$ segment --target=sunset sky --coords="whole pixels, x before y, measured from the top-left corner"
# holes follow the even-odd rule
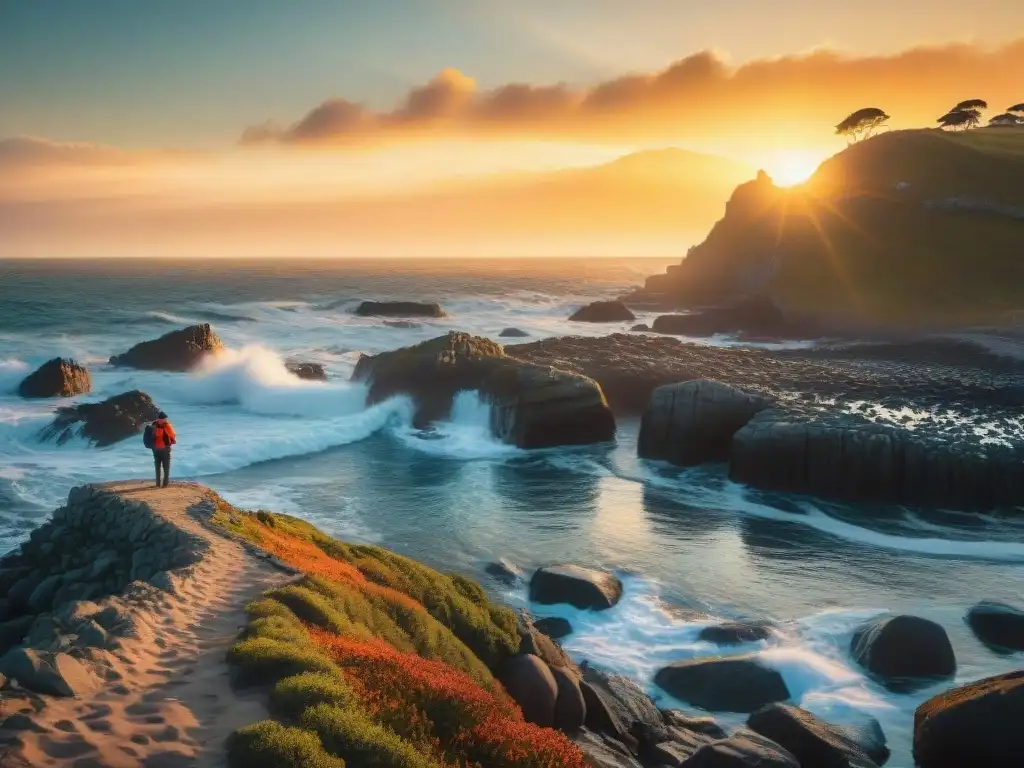
[[[859,3],[800,0],[719,0],[711,4],[674,0],[389,0],[382,2],[335,0],[246,0],[154,2],[131,0],[0,2],[0,255],[54,253],[76,240],[115,250],[118,238],[103,227],[129,226],[138,233],[126,248],[142,250],[154,209],[179,211],[178,224],[200,209],[210,233],[218,229],[210,206],[262,206],[253,216],[281,218],[281,244],[297,207],[376,195],[432,195],[432,185],[468,178],[487,179],[600,165],[635,151],[673,147],[717,155],[794,180],[843,145],[831,127],[854,108],[877,105],[890,113],[895,128],[927,125],[961,98],[984,98],[1000,109],[1024,99],[1024,4],[1012,0],[930,0],[863,0]],[[208,242],[219,247],[240,237],[236,224]],[[330,251],[340,234],[320,231],[320,250]],[[733,185],[732,168],[719,180]]]

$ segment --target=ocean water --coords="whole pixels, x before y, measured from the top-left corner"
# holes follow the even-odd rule
[[[497,442],[487,434],[487,409],[471,391],[458,396],[450,421],[426,433],[412,429],[409,400],[398,398],[366,408],[364,387],[347,382],[359,354],[396,348],[457,329],[494,337],[506,326],[522,328],[534,339],[569,334],[601,335],[629,327],[570,323],[566,319],[580,304],[621,293],[666,266],[663,260],[610,260],[351,262],[0,262],[0,553],[13,547],[81,482],[150,476],[151,460],[138,439],[100,450],[75,441],[59,447],[37,440],[58,402],[19,400],[12,392],[22,377],[50,356],[72,356],[90,365],[96,391],[82,400],[97,400],[135,387],[148,392],[170,415],[180,437],[172,472],[208,483],[236,505],[294,513],[343,538],[381,544],[441,568],[473,574],[512,606],[529,606],[525,591],[488,581],[483,566],[504,556],[526,569],[561,561],[614,569],[627,585],[623,602],[602,614],[530,605],[537,615],[564,615],[577,629],[564,643],[571,654],[636,678],[665,706],[678,705],[652,685],[653,672],[670,661],[721,653],[696,639],[701,628],[720,619],[766,618],[778,628],[773,639],[733,650],[755,652],[784,675],[796,702],[835,722],[855,722],[869,714],[881,722],[894,753],[890,766],[909,768],[913,709],[950,682],[910,694],[892,694],[864,675],[847,652],[853,631],[865,619],[887,612],[911,612],[944,624],[960,661],[956,683],[1019,668],[1021,657],[995,655],[976,640],[962,620],[967,607],[981,599],[1019,602],[1024,584],[1024,522],[1006,518],[833,504],[798,497],[760,493],[731,483],[720,468],[682,470],[636,459],[637,421],[622,419],[616,444],[526,453]],[[140,341],[200,320],[211,322],[231,352],[190,375],[113,370],[104,361]],[[440,301],[451,317],[397,325],[350,314],[356,302],[379,297]],[[331,374],[328,383],[300,382],[283,367],[289,358],[320,362]]]

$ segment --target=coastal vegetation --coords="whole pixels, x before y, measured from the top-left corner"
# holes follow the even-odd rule
[[[561,733],[525,722],[520,710],[490,672],[519,650],[516,614],[490,602],[479,585],[460,576],[442,574],[412,560],[377,547],[347,544],[330,538],[309,524],[286,515],[242,512],[221,501],[212,521],[228,532],[255,545],[302,574],[293,583],[270,591],[248,607],[249,625],[228,656],[242,684],[269,686],[272,719],[243,728],[231,739],[231,766],[318,766],[369,765],[385,768],[445,768],[457,766],[583,768],[583,753]]]

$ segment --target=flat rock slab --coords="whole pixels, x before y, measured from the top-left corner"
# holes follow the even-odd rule
[[[530,583],[530,600],[543,604],[567,603],[581,609],[603,610],[613,607],[621,598],[623,590],[622,583],[614,574],[570,565],[542,567],[534,573]]]

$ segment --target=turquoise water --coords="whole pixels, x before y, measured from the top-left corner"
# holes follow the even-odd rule
[[[894,750],[891,766],[910,768],[909,738],[914,706],[943,685],[911,695],[893,695],[862,675],[847,653],[850,635],[862,620],[886,611],[909,612],[941,622],[953,638],[961,682],[1019,667],[1020,657],[997,657],[976,641],[961,620],[967,607],[982,598],[1017,602],[1024,586],[1024,525],[1013,520],[826,504],[797,497],[757,493],[729,482],[720,469],[681,470],[635,459],[636,422],[624,419],[615,445],[523,453],[489,438],[486,411],[472,392],[460,395],[451,421],[426,434],[410,428],[410,404],[401,398],[366,409],[363,388],[346,381],[360,353],[391,349],[457,329],[496,337],[504,326],[520,327],[536,338],[572,333],[601,334],[624,328],[569,323],[565,318],[584,301],[616,295],[664,266],[662,261],[305,263],[290,265],[180,262],[0,263],[0,551],[12,547],[80,482],[148,475],[151,466],[139,440],[100,450],[76,442],[57,448],[37,440],[55,404],[21,401],[11,390],[33,366],[57,354],[75,356],[92,368],[97,399],[133,388],[144,389],[168,412],[181,436],[173,467],[178,477],[198,477],[238,505],[299,514],[342,538],[379,543],[434,565],[469,572],[513,605],[526,605],[525,592],[487,581],[483,566],[503,556],[528,569],[557,561],[615,569],[626,581],[626,597],[615,609],[598,615],[562,610],[578,629],[565,643],[570,652],[649,683],[660,664],[717,650],[696,640],[700,628],[719,617],[768,618],[780,627],[777,639],[749,647],[782,672],[797,702],[837,722],[871,714],[880,720]],[[105,359],[139,341],[194,321],[210,321],[232,350],[214,365],[191,375],[111,370]],[[347,310],[360,300],[377,298],[437,300],[451,317],[402,327],[352,316]],[[282,361],[291,357],[323,363],[332,376],[327,384],[302,382],[287,374]]]

